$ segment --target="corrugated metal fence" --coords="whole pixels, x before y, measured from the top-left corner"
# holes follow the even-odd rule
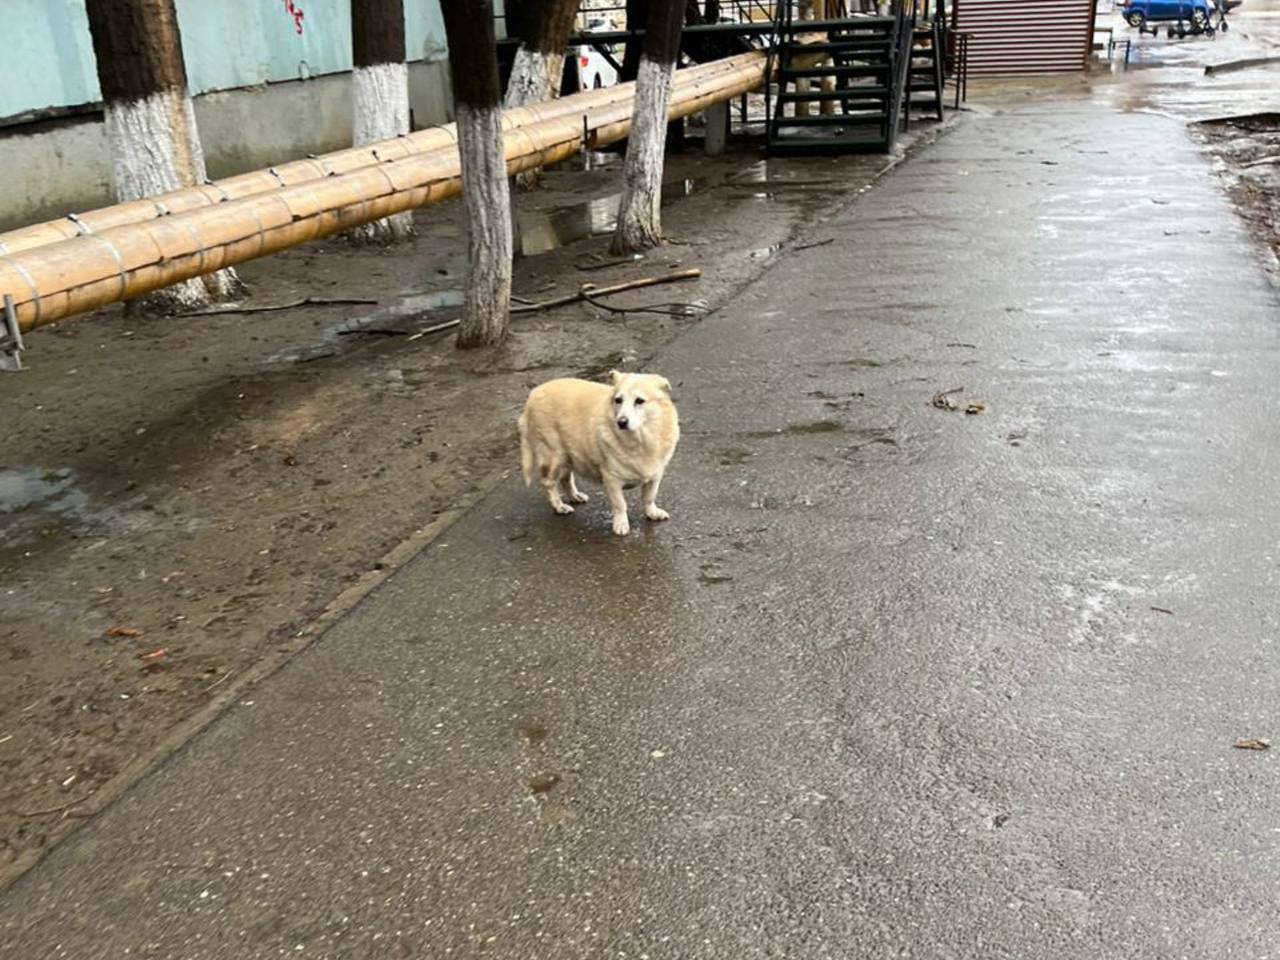
[[[969,35],[969,74],[975,76],[1023,75],[1071,72],[1084,69],[1090,55],[1095,14],[1095,0],[954,0],[954,28]]]

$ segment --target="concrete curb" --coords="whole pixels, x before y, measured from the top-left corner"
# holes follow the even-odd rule
[[[111,780],[65,816],[88,819],[95,817],[152,773],[157,771],[254,687],[277,672],[322,638],[329,628],[390,579],[392,575],[445,533],[502,482],[511,476],[511,470],[503,470],[484,480],[465,497],[387,552],[355,583],[338,594],[322,612],[291,637],[288,644],[236,674],[195,712],[177,724],[151,749],[131,761]],[[0,894],[12,886],[57,848],[80,832],[74,829],[49,846],[27,853],[0,870]]]

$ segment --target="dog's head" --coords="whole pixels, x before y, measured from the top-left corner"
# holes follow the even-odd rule
[[[611,400],[614,425],[619,431],[634,432],[642,430],[647,422],[663,414],[665,406],[671,403],[671,386],[667,379],[657,375],[623,373],[615,370],[609,373],[613,388]]]

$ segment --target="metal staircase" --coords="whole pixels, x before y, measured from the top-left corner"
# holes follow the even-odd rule
[[[770,154],[805,154],[855,152],[889,152],[895,145],[907,83],[914,19],[903,3],[893,16],[859,16],[822,20],[795,20],[791,3],[780,3],[776,24],[777,40],[775,47],[777,93],[771,100],[767,122],[767,148]]]
[[[912,0],[912,15],[915,22],[910,57],[909,80],[906,96],[905,121],[909,126],[912,110],[928,110],[939,122],[944,119],[944,94],[946,80],[947,20],[945,0]]]

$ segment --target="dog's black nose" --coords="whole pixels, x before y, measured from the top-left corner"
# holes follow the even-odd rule
[[[617,419],[617,423],[618,427],[625,430],[628,426],[629,421],[627,417],[624,416]]]

